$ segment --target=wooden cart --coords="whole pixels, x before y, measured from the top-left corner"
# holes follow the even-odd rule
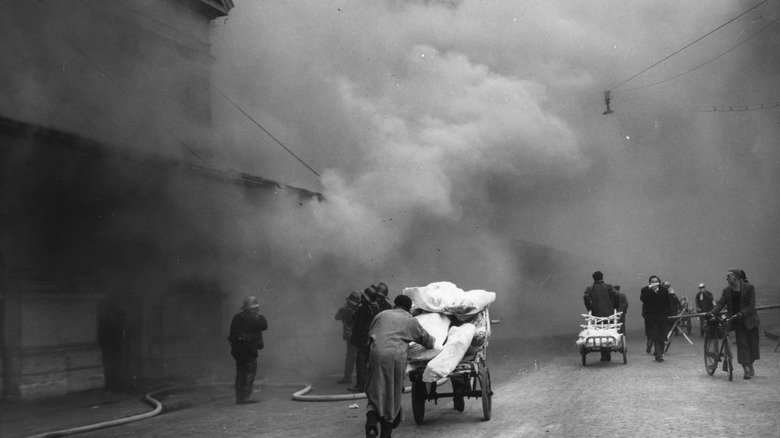
[[[412,368],[409,374],[411,384],[412,407],[414,419],[417,424],[422,424],[424,420],[426,402],[431,401],[437,402],[439,398],[454,398],[455,409],[461,412],[464,410],[464,399],[473,397],[482,399],[483,417],[486,421],[491,419],[492,405],[492,393],[489,368],[486,363],[486,352],[490,335],[490,321],[488,311],[486,307],[484,317],[487,322],[487,333],[483,344],[474,352],[465,356],[450,374],[436,382],[423,382],[423,374],[428,361],[409,361]],[[438,392],[439,386],[444,385],[448,380],[451,384],[453,392]]]
[[[586,355],[590,352],[608,350],[612,352],[620,352],[623,356],[623,363],[627,365],[627,345],[624,333],[618,333],[623,324],[618,321],[623,312],[615,312],[614,314],[606,317],[597,317],[590,314],[581,314],[585,319],[585,324],[581,325],[584,330],[585,335],[580,337],[577,342],[582,359],[582,365],[586,367]]]

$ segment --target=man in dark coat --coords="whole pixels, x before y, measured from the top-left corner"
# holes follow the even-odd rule
[[[429,349],[433,347],[435,340],[409,312],[413,301],[408,296],[400,295],[394,299],[395,308],[381,312],[374,318],[369,331],[370,343],[370,353],[366,393],[368,399],[365,431],[368,438],[376,437],[378,432],[377,424],[381,423],[381,438],[391,438],[392,429],[400,424],[401,416],[402,395],[409,342],[413,341]]]
[[[737,361],[744,367],[744,379],[749,379],[754,375],[753,362],[760,359],[759,344],[759,329],[760,321],[755,307],[756,301],[754,286],[747,281],[746,274],[741,269],[732,269],[727,272],[727,287],[723,289],[721,296],[710,313],[717,315],[725,306],[728,317],[736,317],[731,326],[735,334],[735,341],[737,345]]]
[[[354,314],[360,301],[360,295],[358,291],[353,291],[348,296],[344,305],[336,311],[335,319],[342,322],[342,336],[346,343],[346,352],[343,378],[338,381],[339,384],[351,383],[352,375],[355,365],[357,349],[350,341],[353,325]]]
[[[370,351],[369,342],[369,330],[374,317],[383,310],[389,309],[393,305],[382,299],[378,299],[378,290],[376,286],[372,285],[363,291],[360,302],[355,312],[352,332],[350,340],[352,344],[357,348],[356,361],[356,385],[347,389],[353,392],[365,392],[366,377],[368,369],[368,360]]]
[[[256,375],[258,350],[264,348],[262,334],[268,327],[266,319],[260,313],[258,300],[253,296],[247,296],[239,312],[232,318],[228,340],[231,347],[231,353],[236,363],[235,394],[237,404],[244,404],[255,403],[258,401],[250,399],[253,389],[253,383]]]
[[[653,353],[657,362],[663,362],[664,349],[668,331],[668,316],[671,306],[668,290],[662,286],[658,276],[653,275],[649,277],[649,285],[641,289],[640,298],[644,306],[644,316],[647,335],[652,343],[654,348]]]
[[[612,285],[608,284],[603,281],[603,272],[597,271],[592,274],[594,282],[592,285],[587,287],[584,293],[584,303],[586,308],[593,316],[604,317],[613,315],[619,306],[619,297]],[[601,362],[611,362],[611,351],[607,349],[601,349]]]
[[[706,286],[703,282],[698,285],[699,290],[695,297],[696,313],[706,313],[711,311],[714,307],[714,297],[712,293],[706,289]],[[700,327],[700,336],[704,337],[705,317],[699,317]]]
[[[700,283],[698,287],[699,291],[695,297],[696,313],[703,313],[710,312],[714,307],[714,297],[712,293],[706,289],[706,285],[704,283]]]

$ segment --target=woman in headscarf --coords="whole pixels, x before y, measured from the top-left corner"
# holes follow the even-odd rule
[[[749,379],[755,375],[753,361],[760,359],[759,344],[759,328],[760,322],[755,307],[755,289],[753,285],[748,283],[745,272],[740,269],[732,269],[727,272],[726,279],[729,287],[724,288],[720,298],[710,313],[717,315],[725,306],[728,317],[736,316],[735,320],[730,324],[735,334],[735,339],[737,346],[737,361],[744,367],[744,379]]]
[[[411,316],[410,312],[412,301],[408,296],[400,295],[394,299],[395,307],[380,313],[374,318],[369,331],[370,345],[369,363],[366,387],[367,402],[366,438],[376,437],[379,431],[377,425],[381,422],[381,437],[391,437],[392,429],[398,426],[401,420],[401,405],[406,363],[409,343],[413,341],[429,349],[433,347],[435,339],[425,331],[417,319]]]

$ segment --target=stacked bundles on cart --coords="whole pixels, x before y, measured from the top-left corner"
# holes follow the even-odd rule
[[[616,346],[621,338],[620,329],[623,323],[618,323],[621,312],[616,312],[612,315],[605,317],[598,317],[594,316],[590,313],[580,315],[585,318],[586,324],[581,325],[582,329],[575,344],[581,346],[592,342],[592,347],[609,347]]]
[[[436,282],[423,287],[410,287],[404,289],[403,294],[409,296],[413,303],[413,312],[420,323],[436,340],[434,348],[429,350],[412,342],[408,357],[411,362],[427,362],[423,377],[424,382],[434,382],[450,374],[465,356],[475,354],[487,342],[489,335],[489,321],[487,315],[487,308],[495,299],[495,293],[482,290],[464,291],[451,282]]]

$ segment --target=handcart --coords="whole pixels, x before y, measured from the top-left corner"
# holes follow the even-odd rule
[[[581,315],[585,318],[585,324],[581,325],[583,329],[577,342],[582,359],[582,365],[586,367],[586,355],[590,352],[607,350],[613,352],[620,352],[623,356],[623,363],[627,365],[627,345],[624,333],[619,333],[622,324],[618,321],[623,312],[616,312],[609,316],[603,317],[592,316],[590,313]]]
[[[435,382],[423,382],[423,374],[428,361],[410,361],[409,377],[411,382],[412,407],[414,419],[417,424],[422,424],[424,420],[426,402],[433,401],[438,404],[438,398],[453,397],[455,409],[461,412],[464,410],[464,398],[481,398],[484,418],[487,421],[491,419],[492,405],[492,393],[489,369],[486,364],[486,350],[489,342],[490,332],[490,321],[487,307],[483,313],[487,324],[487,331],[484,343],[473,352],[468,351],[453,371],[446,376]],[[438,392],[437,388],[448,381],[452,384],[452,392]]]

